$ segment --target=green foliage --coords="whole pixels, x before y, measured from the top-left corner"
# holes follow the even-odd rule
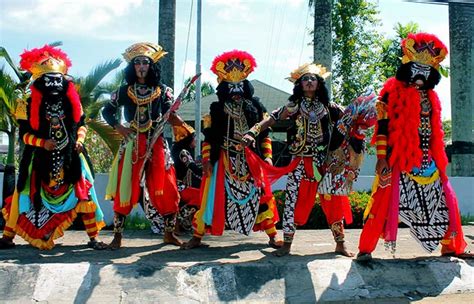
[[[151,227],[150,221],[143,217],[137,214],[130,216],[126,218],[124,226],[125,226],[125,230],[149,230]]]
[[[204,97],[215,93],[215,89],[214,88],[210,82],[202,82],[201,87],[201,96]],[[185,97],[183,100],[183,103],[194,102],[196,97],[196,85],[194,82],[190,87],[189,92]],[[191,77],[190,77],[185,80],[185,83],[188,83],[191,79]]]
[[[474,215],[468,214],[466,215],[461,215],[461,225],[474,225]]]
[[[362,228],[363,224],[363,214],[366,207],[370,198],[370,192],[354,192],[356,191],[350,193],[349,198],[353,216],[353,223],[347,227],[354,228]],[[298,229],[327,229],[328,225],[323,211],[320,205],[319,197],[317,196],[315,200],[315,204],[311,212],[308,220],[306,224]],[[273,193],[277,204],[277,208],[279,213],[280,218],[280,222],[277,224],[277,228],[281,228],[285,199],[285,191],[281,190],[278,190]]]
[[[377,32],[377,28],[380,24],[376,3],[370,0],[334,0],[332,14],[333,38],[333,65],[332,76],[333,86],[332,88],[334,100],[338,103],[345,105],[349,104],[352,100],[363,92],[368,86],[376,86],[380,83],[378,67],[378,57],[380,53],[380,45],[381,35]]]
[[[452,138],[452,124],[451,120],[445,120],[442,122],[442,126],[444,133],[444,142],[446,143],[451,142]]]
[[[389,78],[394,76],[397,70],[401,63],[401,59],[403,54],[401,47],[401,41],[407,37],[409,33],[415,33],[419,32],[419,24],[412,22],[410,22],[404,25],[398,22],[393,28],[396,33],[396,37],[384,39],[382,42],[382,50],[381,48],[379,67],[381,75],[381,80],[385,81]]]
[[[89,130],[86,138],[84,144],[87,149],[87,151],[93,165],[94,171],[97,173],[109,173],[114,156],[104,140],[93,130]]]

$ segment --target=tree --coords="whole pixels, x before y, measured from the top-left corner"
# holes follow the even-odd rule
[[[401,47],[401,41],[407,37],[409,33],[415,33],[419,32],[419,24],[412,22],[410,22],[405,25],[398,23],[393,28],[396,32],[396,37],[392,38],[384,39],[382,42],[382,46],[379,66],[381,74],[381,80],[384,81],[391,77],[395,75],[397,70],[401,63],[401,58],[403,55]]]
[[[161,75],[161,79],[164,84],[172,88],[174,87],[174,73],[175,31],[176,9],[176,0],[159,0],[159,20],[158,37],[159,44],[168,53],[161,61],[162,72]]]
[[[2,202],[6,198],[13,194],[15,186],[15,158],[16,136],[18,124],[17,125],[15,114],[18,102],[22,101],[25,102],[29,95],[26,89],[30,76],[27,72],[20,71],[4,47],[0,47],[0,57],[3,57],[12,69],[19,81],[16,81],[6,73],[4,67],[1,68],[0,77],[0,132],[5,132],[7,135],[9,140],[8,151],[4,172],[3,187],[3,195]],[[58,41],[49,45],[56,45],[60,44]]]
[[[378,68],[379,42],[382,38],[376,29],[380,22],[377,16],[376,4],[370,0],[334,0],[331,8],[332,24],[332,90],[335,101],[342,104],[348,104],[370,85],[377,85],[381,82],[378,78]],[[321,1],[317,0],[310,1],[309,5],[322,5],[323,2],[327,4],[328,0]],[[322,30],[315,28],[312,32],[313,36],[315,30]],[[316,15],[315,18],[320,18],[320,15]],[[314,45],[319,41],[313,41]]]
[[[201,84],[201,96],[204,97],[215,93],[215,90],[211,83],[206,81]],[[189,92],[185,97],[183,101],[183,103],[193,102],[195,101],[196,91],[196,86],[194,82],[190,87]],[[188,83],[191,79],[191,77],[190,77],[186,79],[185,83]]]
[[[313,43],[313,62],[324,65],[330,71],[332,71],[332,12],[333,0],[309,0],[309,6],[314,8],[314,18],[313,41],[318,43]]]
[[[94,131],[107,145],[114,155],[116,153],[119,147],[121,139],[120,135],[111,127],[102,120],[101,121],[99,113],[102,108],[109,100],[111,93],[119,88],[123,78],[123,74],[119,74],[113,82],[108,84],[100,85],[100,83],[106,75],[107,75],[113,70],[119,67],[121,63],[121,59],[114,59],[98,65],[90,72],[88,76],[79,78],[76,81],[76,87],[80,96],[84,112],[86,116],[85,120],[88,127]]]

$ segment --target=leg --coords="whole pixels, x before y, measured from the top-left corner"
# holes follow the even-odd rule
[[[98,240],[98,229],[95,217],[95,213],[93,212],[91,213],[86,213],[82,214],[82,219],[87,233],[90,239],[90,241],[88,242],[87,246],[96,250],[103,250],[108,248],[108,245]]]
[[[283,241],[279,240],[276,239],[277,233],[277,231],[274,223],[272,219],[266,219],[262,224],[265,231],[265,232],[269,238],[269,240],[268,245],[273,248],[277,249],[282,247],[283,245]]]
[[[183,244],[174,233],[176,224],[176,214],[174,213],[164,216],[165,225],[165,229],[164,238],[163,240],[165,244],[172,244],[177,246],[181,246]]]
[[[331,229],[336,245],[335,252],[339,254],[343,255],[347,257],[353,257],[355,254],[347,249],[344,238],[344,225],[342,220],[331,224]]]
[[[302,174],[302,170],[304,170],[303,162],[301,162],[295,170],[288,175],[288,179],[286,189],[285,200],[285,204],[283,218],[283,224],[284,242],[281,248],[280,248],[274,252],[274,255],[279,257],[289,255],[294,235],[296,231],[295,216],[295,207],[297,199],[298,192],[298,188],[301,178]]]
[[[348,250],[345,244],[344,225],[344,219],[350,224],[352,221],[352,215],[349,200],[347,196],[339,196],[324,194],[325,195],[319,194],[321,206],[328,222],[336,244],[335,253],[343,255],[349,257],[353,257],[355,253],[348,251]]]
[[[122,235],[124,227],[126,216],[115,212],[114,217],[114,237],[112,241],[109,245],[110,250],[116,250],[122,247]]]

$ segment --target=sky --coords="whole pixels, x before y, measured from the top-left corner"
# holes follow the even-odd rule
[[[17,62],[23,50],[42,46],[52,41],[62,41],[62,48],[73,62],[69,73],[75,77],[85,76],[96,66],[104,61],[119,58],[129,45],[142,41],[158,42],[158,0],[1,0],[0,7],[2,14],[0,21],[0,45],[6,48],[12,58]],[[215,76],[209,69],[213,58],[223,52],[235,49],[245,50],[255,56],[258,66],[248,79],[256,79],[289,93],[293,85],[285,79],[296,67],[312,60],[312,46],[308,45],[311,40],[309,32],[313,22],[306,0],[203,0],[202,17],[202,79],[216,84]],[[435,34],[449,47],[448,7],[444,5],[410,3],[399,0],[378,0],[382,23],[381,32],[387,37],[394,37],[393,27],[398,22],[405,24],[411,21],[418,23],[421,30]],[[194,74],[196,62],[196,0],[177,0],[175,62],[175,89],[180,91],[184,79]],[[437,89],[443,104],[443,120],[451,117],[449,78],[443,78]],[[449,66],[449,57],[442,63]],[[0,66],[7,64],[0,58]],[[126,67],[124,62],[120,68]]]

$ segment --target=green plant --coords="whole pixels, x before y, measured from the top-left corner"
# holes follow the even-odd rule
[[[363,214],[366,207],[370,198],[370,192],[359,192],[355,191],[350,193],[349,198],[353,216],[353,223],[347,227],[350,228],[362,228],[363,224]],[[328,225],[323,211],[320,204],[319,197],[318,195],[315,199],[315,203],[307,222],[304,226],[298,228],[300,229],[327,229]],[[285,190],[278,190],[273,193],[275,198],[276,203],[280,218],[280,222],[277,224],[277,228],[281,228],[281,223],[283,219],[283,213],[285,201]]]
[[[129,216],[127,217],[125,223],[125,230],[147,230],[151,228],[151,225],[149,220],[144,217],[137,214],[133,214],[135,215]]]
[[[466,215],[461,215],[461,225],[474,225],[474,215],[468,214]]]
[[[94,172],[99,173],[109,173],[114,156],[101,136],[98,135],[95,130],[89,129],[88,133],[86,137],[84,145],[87,149],[87,151],[93,165]]]

